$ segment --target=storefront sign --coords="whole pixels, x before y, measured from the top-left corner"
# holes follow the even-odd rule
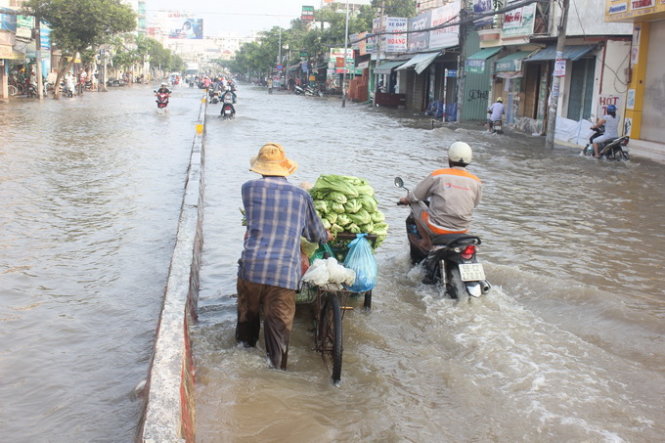
[[[451,78],[456,78],[457,76],[457,70],[455,69],[445,69],[445,76]]]
[[[444,27],[430,31],[429,42],[429,49],[447,48],[459,45],[459,25]],[[460,0],[456,0],[442,7],[436,8],[431,11],[431,26],[434,27],[459,22],[460,4]]]
[[[409,32],[408,37],[408,52],[420,52],[428,49],[429,45],[429,32],[413,32],[425,29],[430,27],[431,21],[431,9],[420,14],[416,17],[410,18],[408,24],[408,28]]]
[[[51,30],[49,27],[42,23],[40,27],[40,32],[41,48],[43,49],[50,50],[51,48],[51,37],[50,39]]]
[[[502,30],[502,38],[510,38],[527,36],[533,33],[534,24],[535,20],[536,4],[534,3],[529,5],[509,11],[504,14],[504,20]]]
[[[485,60],[483,59],[468,59],[466,62],[466,71],[469,73],[483,73],[485,70]]]
[[[30,16],[26,16],[18,15],[17,18],[17,26],[16,33],[17,37],[22,38],[28,39],[32,38],[32,31],[34,27],[35,22],[34,17]]]
[[[385,31],[386,33],[383,40],[385,42],[384,51],[387,52],[405,52],[407,49],[407,36],[406,32],[408,29],[408,19],[401,17],[387,17],[385,24]]]
[[[0,31],[0,45],[14,46],[15,42],[15,34],[10,32],[4,31],[6,32]]]
[[[665,0],[605,0],[605,20],[613,22],[640,17],[644,17],[648,20],[649,17],[665,12]]]

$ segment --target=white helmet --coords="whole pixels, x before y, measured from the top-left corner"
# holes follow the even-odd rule
[[[470,164],[472,160],[472,152],[471,148],[467,143],[463,142],[455,142],[451,144],[448,150],[448,157],[449,161],[456,163],[462,163],[466,165]]]

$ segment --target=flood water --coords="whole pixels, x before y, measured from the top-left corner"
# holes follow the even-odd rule
[[[488,136],[479,128],[430,130],[428,121],[350,103],[342,110],[339,100],[301,97],[242,86],[235,121],[218,120],[219,105],[208,106],[205,167],[206,191],[200,320],[193,332],[197,381],[196,412],[198,441],[659,441],[665,431],[665,295],[662,272],[665,255],[663,166],[640,159],[621,165],[581,158],[571,149],[544,150],[541,138]],[[133,441],[142,404],[133,389],[147,374],[169,264],[172,254],[200,94],[199,90],[177,89],[166,113],[157,113],[150,87],[133,87],[71,99],[0,103],[0,427],[3,441]],[[377,253],[380,274],[371,312],[349,311],[344,320],[344,360],[341,386],[334,387],[313,345],[309,316],[299,311],[292,339],[287,372],[268,369],[262,345],[253,351],[235,347],[235,267],[242,245],[240,185],[258,176],[248,171],[249,159],[268,141],[280,142],[300,167],[290,180],[314,182],[320,174],[337,173],[366,177],[374,187],[392,231]],[[435,289],[421,284],[419,270],[410,267],[403,228],[406,209],[393,204],[403,193],[391,185],[394,175],[401,175],[409,187],[443,164],[444,147],[457,139],[469,142],[476,158],[470,169],[485,182],[484,197],[475,215],[473,229],[484,240],[478,254],[494,287],[489,296],[464,306],[439,297]]]
[[[150,86],[135,86],[67,99],[38,101],[19,100],[0,106],[0,428],[3,441],[34,442],[133,441],[143,402],[132,394],[136,385],[147,376],[161,303],[174,244],[200,97],[195,91],[176,91],[167,112],[157,112]]]
[[[580,157],[570,148],[544,149],[542,138],[495,136],[483,133],[481,127],[427,129],[428,121],[348,103],[344,109],[338,99],[303,97],[245,86],[240,90],[235,121],[218,120],[219,105],[209,105],[206,132],[206,197],[203,263],[201,274],[200,319],[193,336],[197,376],[197,440],[202,442],[239,441],[633,441],[660,441],[665,430],[665,295],[662,272],[665,254],[663,166],[639,159],[624,165]],[[310,318],[302,308],[296,316],[287,372],[268,369],[262,344],[255,350],[239,349],[235,343],[235,273],[242,246],[240,185],[258,176],[248,171],[250,159],[265,142],[279,142],[300,166],[290,181],[313,183],[320,174],[336,173],[364,177],[374,186],[379,204],[391,227],[389,238],[376,252],[380,273],[371,312],[349,311],[344,318],[344,357],[341,386],[333,386],[318,354],[314,352]],[[474,163],[468,168],[484,181],[484,197],[474,217],[473,231],[484,240],[478,254],[494,287],[488,296],[464,305],[440,297],[433,287],[420,284],[421,272],[410,267],[404,224],[407,209],[394,205],[403,192],[392,186],[393,176],[400,175],[410,187],[444,163],[444,148],[457,139],[468,142],[474,148]]]

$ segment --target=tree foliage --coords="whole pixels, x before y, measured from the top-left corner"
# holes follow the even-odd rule
[[[305,52],[310,63],[316,63],[324,57],[332,47],[344,47],[346,22],[346,3],[342,1],[335,3],[331,3],[324,7],[315,11],[315,25],[308,24],[299,19],[292,20],[290,29],[281,29],[276,27],[259,35],[258,41],[244,44],[236,54],[235,60],[231,64],[231,69],[235,72],[263,77],[269,74],[277,63],[279,51],[279,35],[281,30],[282,52],[283,58],[279,61],[286,66],[296,63],[301,60],[301,52]],[[373,19],[379,16],[382,2],[385,6],[385,16],[400,17],[413,17],[416,11],[416,0],[373,0],[371,6],[356,7],[349,15],[349,35],[365,31],[371,32]]]
[[[24,5],[25,14],[37,16],[51,27],[51,36],[56,47],[68,55],[73,55],[77,52],[81,53],[88,49],[95,49],[100,45],[108,42],[113,35],[134,30],[136,26],[136,16],[133,10],[119,0],[28,0]]]

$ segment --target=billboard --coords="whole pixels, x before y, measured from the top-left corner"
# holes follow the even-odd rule
[[[505,38],[521,37],[528,36],[533,33],[536,9],[536,4],[533,3],[526,6],[512,10],[508,12],[504,13],[504,18],[502,30],[502,37]]]
[[[168,17],[166,21],[168,37],[172,39],[203,39],[203,19],[191,17],[187,15],[176,12],[169,12],[167,16]]]
[[[421,32],[413,32],[429,28],[431,23],[431,10],[428,10],[415,17],[409,19],[408,28],[410,32],[408,35],[408,52],[417,52],[429,49],[429,32],[425,31]]]

